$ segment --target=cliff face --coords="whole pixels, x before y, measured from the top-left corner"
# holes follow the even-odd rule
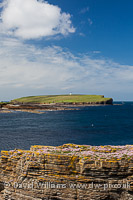
[[[32,110],[36,109],[43,110],[41,109],[46,110],[67,110],[67,109],[69,110],[74,109],[75,105],[76,107],[80,106],[84,106],[97,105],[113,105],[113,99],[110,99],[105,101],[89,102],[73,103],[64,103],[42,104],[27,103],[23,104],[18,102],[16,102],[13,104],[2,105],[2,108],[4,108],[12,110],[12,109],[14,110],[18,109],[16,110],[23,109],[28,109]]]
[[[30,151],[19,150],[9,151],[1,151],[0,170],[0,200],[5,200],[74,200],[132,200],[133,198],[133,146],[114,147],[114,146],[95,147],[68,144],[58,147],[54,147],[32,146]]]

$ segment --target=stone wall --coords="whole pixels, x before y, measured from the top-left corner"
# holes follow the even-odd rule
[[[66,149],[71,145],[60,146],[60,151],[56,151],[55,147],[32,146],[29,151],[20,150],[8,151],[1,151],[0,168],[0,200],[118,200],[133,200],[133,161],[132,156],[128,160],[126,156],[122,158],[118,159],[114,158],[110,159],[95,158],[90,156],[81,156],[82,152],[85,147],[83,149],[79,144],[78,147],[81,153],[66,153]],[[133,146],[127,147],[129,149],[133,150]],[[97,149],[92,147],[95,152]],[[47,151],[46,152],[46,148],[51,150]],[[73,145],[71,149],[77,145]],[[65,153],[62,153],[63,150]]]

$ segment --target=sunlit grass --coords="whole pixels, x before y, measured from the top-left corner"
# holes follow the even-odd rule
[[[47,95],[43,96],[34,96],[24,97],[12,100],[12,102],[29,103],[81,103],[85,102],[83,103],[103,102],[111,99],[109,98],[104,98],[104,96],[102,95]]]

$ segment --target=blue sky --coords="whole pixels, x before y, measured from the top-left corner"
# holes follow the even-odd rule
[[[9,100],[18,97],[30,95],[61,94],[66,94],[70,92],[84,94],[103,94],[108,97],[112,97],[116,100],[133,100],[133,58],[132,54],[133,46],[133,14],[132,10],[133,4],[133,0],[71,0],[49,0],[46,2],[42,0],[2,0],[0,6],[0,81],[0,100]]]

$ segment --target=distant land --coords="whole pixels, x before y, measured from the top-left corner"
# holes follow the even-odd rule
[[[105,105],[113,105],[113,99],[111,98],[106,98],[102,95],[78,95],[76,94],[72,95],[71,93],[68,95],[53,95],[35,96],[31,96],[15,99],[9,102],[1,102],[0,105],[0,112],[11,112],[11,110],[26,112],[33,112],[41,114],[40,111],[40,110],[44,111],[49,110],[72,110],[79,109],[75,107],[84,106],[93,106],[98,105],[96,106]]]
[[[24,97],[12,100],[11,102],[14,103],[23,103],[46,104],[111,104],[113,103],[113,99],[111,98],[106,98],[102,95],[84,95],[74,94],[74,95],[70,93],[69,95],[52,95],[36,96],[32,96]]]

